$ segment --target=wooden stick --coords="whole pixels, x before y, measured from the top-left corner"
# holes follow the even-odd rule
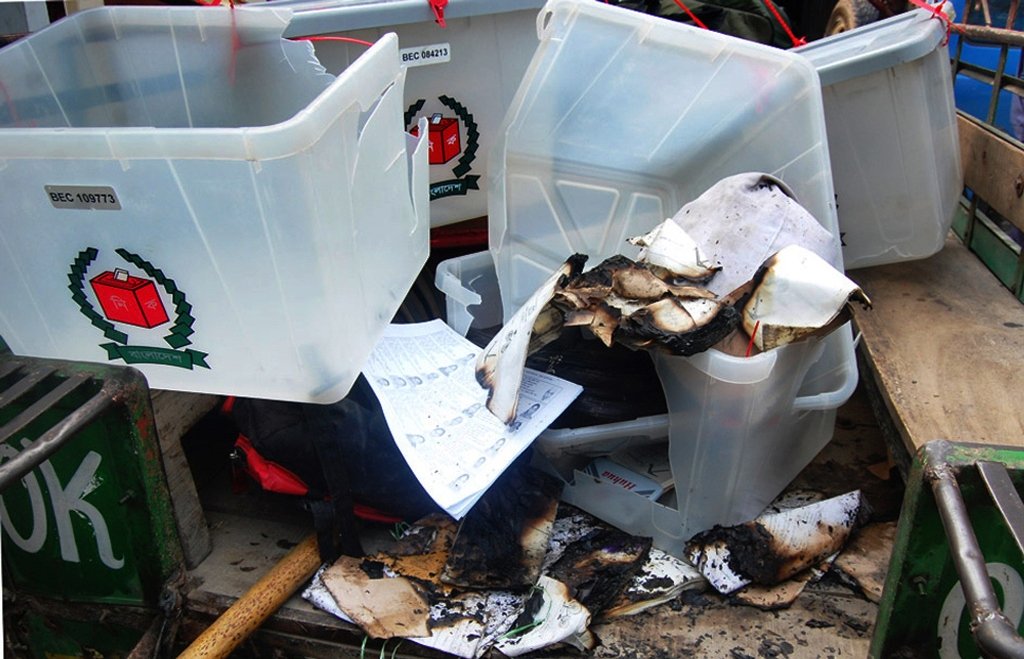
[[[320,565],[316,534],[311,534],[297,545],[262,577],[216,620],[180,655],[179,659],[213,658],[218,659],[226,657],[292,596],[296,589],[312,577]]]

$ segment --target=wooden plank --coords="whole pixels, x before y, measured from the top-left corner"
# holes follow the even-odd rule
[[[855,326],[863,333],[862,353],[873,377],[907,451],[912,454],[929,440],[938,439],[1024,446],[1024,416],[1020,411],[1020,396],[1024,388],[1024,308],[956,238],[949,237],[942,252],[928,259],[849,272],[875,303],[872,310],[855,309]]]
[[[1024,150],[977,120],[960,113],[958,119],[962,167],[966,186],[976,192],[978,196],[1018,227],[1024,229]]]
[[[157,390],[153,390],[151,396],[161,453],[177,525],[187,567],[192,568],[198,565],[211,551],[210,533],[191,473],[181,445],[181,438],[199,419],[210,411],[220,401],[217,396]]]
[[[210,520],[214,527],[212,550],[206,559],[195,569],[191,571],[191,576],[205,593],[225,596],[233,600],[239,597],[255,584],[261,576],[280,560],[312,531],[312,520],[296,514],[295,524],[281,523],[229,514],[211,513]],[[296,597],[296,601],[302,609],[313,610],[303,599]]]

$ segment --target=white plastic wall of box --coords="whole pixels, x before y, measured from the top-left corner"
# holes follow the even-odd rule
[[[820,75],[845,265],[851,269],[929,257],[942,248],[962,193],[962,177],[952,78],[943,24],[921,8],[793,50],[813,63]]]
[[[827,337],[740,359],[714,350],[687,357],[655,354],[655,365],[665,392],[669,413],[588,427],[548,429],[537,438],[536,445],[556,473],[568,481],[563,490],[563,499],[631,533],[652,536],[657,547],[681,556],[683,544],[694,534],[717,524],[735,524],[757,516],[831,439],[837,410],[852,394],[858,379],[851,329],[847,324]],[[676,506],[657,503],[575,469],[588,459],[628,447],[667,442],[676,491]],[[494,300],[483,297],[492,294],[496,277],[488,251],[442,261],[437,268],[436,285],[446,296],[450,324],[464,334],[471,326],[490,327],[501,317]]]
[[[406,74],[405,92],[406,122],[410,130],[418,117],[442,114],[458,133],[458,150],[437,157],[440,162],[430,165],[431,225],[435,227],[487,215],[487,194],[488,156],[501,122],[537,45],[536,17],[543,0],[519,0],[513,3],[494,0],[460,0],[445,7],[445,28],[437,24],[426,0],[400,0],[387,2],[295,1],[269,3],[296,9],[286,34],[290,36],[338,36],[374,41],[390,31],[398,36]],[[319,58],[329,68],[343,68],[363,51],[363,45],[333,41],[316,43]]]
[[[818,78],[812,66],[799,55],[589,0],[550,0],[538,16],[539,45],[510,108],[497,143],[491,152],[489,204],[489,246],[496,264],[506,319],[569,254],[586,253],[594,263],[623,250],[626,238],[645,233],[723,177],[754,170],[773,174],[789,185],[800,203],[838,239],[838,226]]]
[[[6,190],[0,223],[0,333],[16,354],[87,361],[115,360],[140,368],[154,388],[330,403],[345,395],[425,260],[428,248],[426,141],[411,139],[404,130],[402,93],[405,73],[399,66],[397,38],[386,35],[336,78],[329,75],[314,61],[310,44],[281,40],[290,13],[259,8],[189,8],[109,7],[78,13],[0,51],[0,76],[9,99],[0,105],[0,185]],[[119,269],[150,282],[170,318],[154,328],[107,319],[89,281],[100,273]],[[61,206],[47,196],[46,185],[109,189],[120,207]],[[231,46],[237,33],[245,47]]]

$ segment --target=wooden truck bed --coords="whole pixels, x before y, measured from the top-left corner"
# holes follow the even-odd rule
[[[1024,306],[952,235],[940,253],[928,259],[850,272],[875,303],[871,310],[855,309],[861,384],[853,398],[839,410],[835,439],[793,484],[843,491],[861,486],[885,519],[896,521],[903,488],[897,471],[887,472],[887,464],[895,463],[904,477],[916,451],[933,438],[1024,447],[1024,419],[1018,410],[1024,359]],[[594,626],[602,642],[594,657],[781,657],[866,656],[878,606],[855,589],[828,578],[808,588],[789,608],[769,612],[735,604],[711,592],[693,593],[637,616]],[[208,512],[213,551],[196,569],[183,638],[195,635],[310,529],[300,523],[257,525],[249,518],[227,512]],[[252,638],[252,645],[299,649],[311,656],[371,656],[382,651],[378,641],[361,648],[362,634],[295,597]],[[1013,178],[1024,171],[1018,148],[997,142],[977,124],[961,118],[961,137],[968,186],[1000,204],[995,208],[1011,219],[1020,218],[1019,186]],[[892,544],[871,553],[879,589]],[[432,656],[430,652],[404,642],[394,656]],[[396,648],[393,643],[383,648],[388,656]]]

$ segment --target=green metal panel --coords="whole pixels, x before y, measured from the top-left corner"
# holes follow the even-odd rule
[[[974,466],[977,461],[993,461],[1005,464],[1017,491],[1024,487],[1024,451],[1007,448],[933,441],[920,451],[909,474],[898,531],[870,652],[871,657],[981,657],[973,640],[956,569],[948,547],[945,532],[927,476],[928,471],[945,462],[956,471],[961,493],[970,513],[970,521],[979,542],[1003,612],[1019,630],[1024,606],[1024,560]]]
[[[972,232],[969,248],[974,251],[1004,285],[1013,290],[1017,290],[1016,274],[1019,257],[1019,248],[1015,248],[1011,240],[984,215],[979,213]]]
[[[1021,249],[987,216],[979,210],[975,210],[975,216],[971,216],[970,202],[962,200],[953,218],[952,230],[967,245],[1004,285],[1017,295],[1018,299],[1024,300],[1024,288],[1021,279],[1023,273]]]
[[[134,369],[41,360],[19,360],[0,357],[0,372],[14,364],[23,365],[0,379],[0,430],[45,395],[75,375],[88,375],[87,380],[0,445],[0,460],[8,461],[53,427],[75,420],[72,415],[94,397],[109,396],[113,402],[99,416],[76,431],[57,451],[0,495],[5,586],[20,592],[71,600],[113,604],[154,605],[166,579],[183,564],[163,471],[145,379]],[[29,372],[45,372],[48,367],[56,367],[27,391],[7,401]]]
[[[954,219],[953,230],[967,245],[1020,300],[1024,301],[1024,258],[1019,247],[1000,230],[992,219],[979,212],[974,217],[962,207]],[[974,117],[989,125],[994,131],[1011,142],[1019,142],[1019,137],[1007,134],[996,122],[1001,93],[1006,92],[1022,96],[1021,78],[1007,72],[1008,55],[1014,50],[1020,50],[1020,43],[1009,41],[1007,36],[991,32],[984,34],[975,32],[970,40],[976,45],[982,45],[998,51],[998,59],[994,70],[978,64],[961,61],[962,51],[965,38],[961,35],[952,62],[953,77],[965,76],[976,82],[991,87],[987,115]],[[978,5],[967,3],[969,8],[968,15],[962,19],[965,24],[980,25],[984,19]],[[1017,4],[1012,3],[1012,11],[1007,16],[1007,28],[1016,22]],[[969,112],[969,107],[960,107],[961,112]],[[979,206],[985,208],[984,199]],[[1003,10],[1008,7],[1003,2]]]

